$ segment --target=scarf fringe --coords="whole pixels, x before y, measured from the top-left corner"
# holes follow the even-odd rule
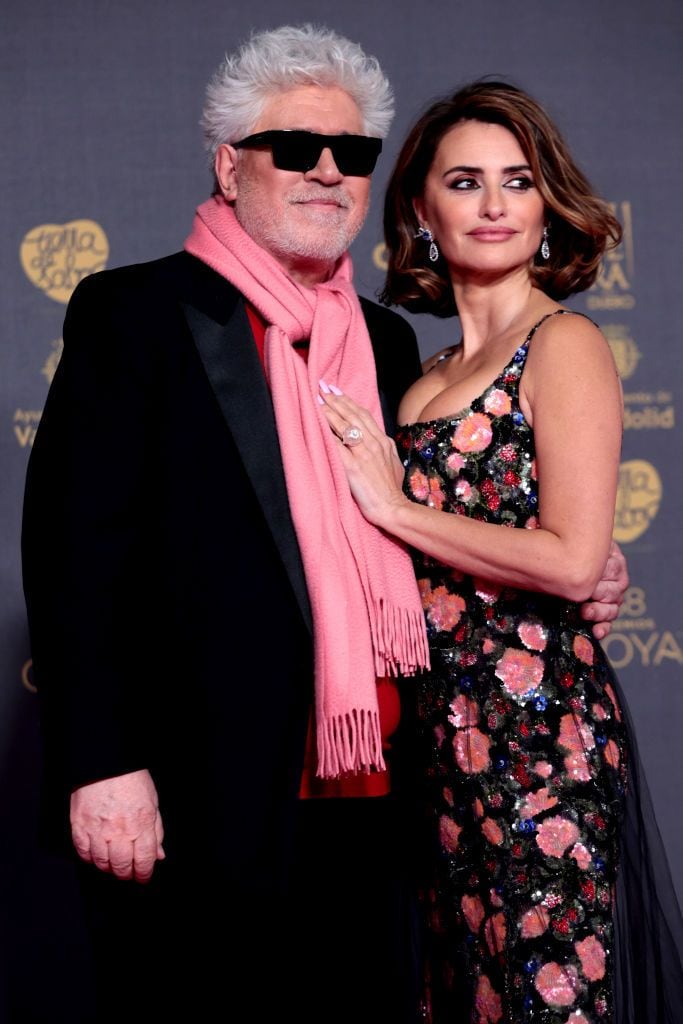
[[[354,708],[346,714],[333,716],[317,724],[317,748],[318,756],[317,777],[325,779],[337,778],[344,772],[369,772],[372,767],[383,772],[386,768],[383,756],[381,732],[378,712]]]
[[[375,658],[375,671],[378,678],[388,675],[398,675],[411,676],[421,669],[429,670],[430,666],[429,648],[424,623],[424,617],[421,610],[396,607],[380,597],[374,603],[371,609],[371,626],[374,642]]]

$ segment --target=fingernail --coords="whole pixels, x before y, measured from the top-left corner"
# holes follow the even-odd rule
[[[323,379],[320,379],[319,382],[320,389],[326,394],[332,393],[330,388]]]
[[[317,395],[317,400],[319,404],[319,405],[323,406],[326,404],[320,395]]]
[[[343,392],[338,388],[334,385],[329,385],[330,390],[334,395],[341,396],[343,395]]]

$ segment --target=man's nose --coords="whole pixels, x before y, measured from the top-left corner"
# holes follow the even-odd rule
[[[335,184],[342,180],[343,176],[336,164],[331,149],[327,147],[321,151],[318,161],[315,166],[306,172],[304,176],[306,180],[316,180],[328,185]]]

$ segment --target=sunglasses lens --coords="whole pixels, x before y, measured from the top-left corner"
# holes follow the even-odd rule
[[[337,168],[343,175],[364,177],[372,174],[383,143],[379,138],[349,135],[336,135],[328,136],[306,131],[288,130],[273,130],[256,134],[234,144],[239,148],[245,146],[270,146],[275,167],[281,170],[306,173],[315,167],[320,159],[323,149],[330,149]]]
[[[340,136],[333,141],[331,148],[336,165],[342,174],[352,176],[368,176],[374,169],[381,145],[378,145],[379,140],[361,136]]]
[[[314,133],[286,131],[271,140],[273,159],[276,168],[283,170],[306,172],[315,167],[319,160],[323,149],[328,147],[331,151],[336,165],[343,175],[356,176],[368,176],[374,169],[381,147],[381,140],[362,136],[321,136]]]
[[[273,162],[276,168],[281,170],[307,172],[317,165],[323,147],[316,136],[311,133],[290,131],[284,131],[275,137],[275,132],[271,142]]]

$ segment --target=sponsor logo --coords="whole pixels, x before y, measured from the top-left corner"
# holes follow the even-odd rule
[[[607,339],[621,379],[626,380],[630,378],[636,370],[641,354],[635,342],[630,335],[628,327],[624,325],[608,324],[601,327],[603,333]]]
[[[13,418],[13,429],[16,440],[21,448],[30,448],[33,444],[43,410],[36,410],[16,409]],[[63,342],[61,338],[52,342],[51,350],[40,371],[47,380],[48,384],[52,383],[63,349]]]
[[[596,281],[586,295],[586,305],[589,310],[629,310],[635,306],[635,298],[632,292],[634,276],[634,249],[631,205],[629,201],[609,204],[622,225],[623,231],[622,240],[618,247],[607,252],[603,259]]]
[[[53,300],[63,303],[67,303],[76,286],[84,277],[105,268],[109,254],[109,244],[105,233],[101,226],[92,220],[75,220],[65,224],[49,224],[39,225],[29,230],[20,244],[20,261],[25,272],[30,281]]]
[[[672,429],[676,424],[672,392],[660,391],[655,393],[639,392],[634,394],[626,393],[624,397],[625,404],[624,415],[624,428],[633,430]],[[633,404],[638,407],[632,408]]]
[[[50,385],[54,377],[63,349],[63,342],[61,338],[52,342],[52,350],[43,365],[41,371]]]
[[[388,251],[385,243],[381,242],[374,247],[372,254],[372,261],[374,266],[379,270],[385,272],[388,270]]]
[[[634,662],[645,667],[658,667],[672,663],[683,664],[683,651],[679,640],[672,630],[660,629],[654,619],[648,615],[645,589],[636,586],[628,588],[618,619],[614,622],[612,631],[603,642],[603,646],[614,668],[620,669]]]
[[[673,401],[673,393],[667,390],[654,391],[624,391],[624,430],[633,430],[672,429],[675,425],[675,409]],[[634,375],[641,359],[642,355],[631,335],[628,326],[621,324],[605,324],[602,330],[607,339],[622,381],[627,381]]]
[[[32,669],[33,663],[31,658],[22,666],[21,673],[21,682],[25,689],[33,694],[37,693],[37,689],[32,680]]]
[[[17,409],[14,414],[13,421],[13,427],[16,440],[21,448],[30,448],[33,444],[40,419],[42,414],[42,410],[31,410]]]
[[[635,459],[623,462],[620,466],[613,536],[618,543],[626,543],[635,540],[645,532],[658,513],[662,495],[662,484],[658,472],[652,464],[644,460]]]

